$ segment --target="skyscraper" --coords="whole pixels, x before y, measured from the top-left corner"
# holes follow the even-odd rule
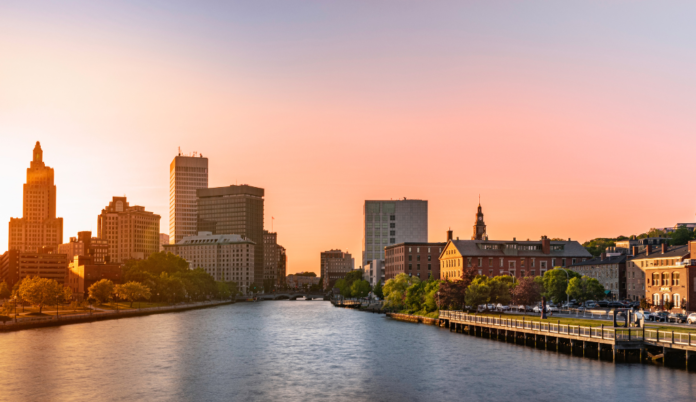
[[[271,291],[277,283],[279,263],[279,247],[277,243],[277,233],[264,230],[264,272],[263,285],[266,292]]]
[[[170,202],[169,225],[169,240],[172,245],[180,241],[185,237],[197,235],[197,214],[196,189],[208,188],[208,159],[201,156],[184,156],[179,153],[170,164]]]
[[[54,170],[43,163],[43,152],[37,140],[33,153],[33,159],[27,171],[27,180],[23,188],[23,218],[10,218],[9,229],[9,250],[16,250],[22,252],[37,252],[38,248],[47,247],[55,250],[62,243],[63,235],[63,218],[56,218],[56,187],[54,183]]]
[[[226,187],[199,189],[197,195],[198,231],[206,231],[217,235],[224,234],[236,234],[241,235],[255,242],[254,255],[254,283],[257,287],[256,291],[260,291],[263,285],[264,275],[264,232],[263,228],[264,210],[264,189],[245,185],[233,185]]]
[[[408,200],[404,198],[403,200],[377,201],[365,201],[364,210],[364,231],[362,261],[362,266],[375,259],[384,260],[384,247],[393,244],[411,242],[428,242],[428,200]]]
[[[160,216],[148,211],[142,206],[130,206],[126,197],[113,197],[112,201],[102,211],[98,218],[98,238],[108,240],[108,256],[110,262],[122,263],[130,259],[147,259],[151,254],[159,252],[159,234]]]

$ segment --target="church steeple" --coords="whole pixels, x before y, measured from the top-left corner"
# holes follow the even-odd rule
[[[477,210],[475,223],[473,227],[473,235],[471,240],[487,240],[488,238],[486,231],[486,226],[484,220],[484,216],[480,202],[480,195],[479,200],[478,210]]]

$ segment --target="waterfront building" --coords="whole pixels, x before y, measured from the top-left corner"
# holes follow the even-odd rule
[[[627,297],[626,276],[626,267],[628,258],[626,255],[610,256],[603,255],[598,258],[594,258],[572,264],[568,269],[585,276],[597,279],[604,287],[606,295],[614,300],[622,300]]]
[[[321,278],[323,287],[325,290],[332,289],[337,280],[345,278],[346,274],[354,269],[354,259],[350,253],[336,249],[322,252],[320,257],[321,265]]]
[[[280,254],[277,242],[277,233],[264,230],[263,232],[264,254],[263,263],[264,267],[263,274],[263,288],[265,292],[269,292],[278,285],[278,274]]]
[[[385,260],[372,260],[367,263],[363,268],[363,279],[369,282],[371,286],[375,286],[378,282],[382,282],[383,285],[385,281]]]
[[[439,258],[441,274],[440,278],[444,280],[460,280],[464,269],[473,268],[481,275],[492,277],[500,275],[509,275],[514,277],[537,276],[543,275],[546,271],[555,267],[568,267],[572,265],[592,258],[591,254],[577,241],[552,241],[545,236],[538,241],[498,240],[451,240],[451,230],[448,235],[448,240]]]
[[[55,280],[62,285],[65,283],[68,269],[68,260],[67,255],[63,254],[54,253],[54,250],[48,247],[44,247],[34,252],[23,252],[16,250],[10,250],[4,253],[0,258],[0,282],[5,281],[10,288],[26,277],[31,276],[37,276]]]
[[[170,244],[169,237],[169,235],[162,233],[160,233],[159,236],[159,242],[160,246],[159,251],[164,251],[164,247],[163,246],[167,244]]]
[[[409,200],[405,198],[401,200],[380,201],[372,200],[364,201],[364,231],[362,257],[362,266],[375,259],[385,260],[384,248],[390,245],[407,242],[428,242],[428,200]]]
[[[287,276],[287,286],[292,289],[299,289],[308,288],[314,285],[318,285],[320,282],[320,278],[315,276],[308,276],[297,274],[291,274]]]
[[[385,255],[384,280],[388,280],[393,278],[402,273],[417,277],[422,280],[426,280],[431,276],[436,279],[440,279],[440,262],[439,257],[447,243],[443,242],[435,242],[431,243],[425,242],[420,243],[412,242],[407,242],[393,245],[386,248]]]
[[[197,190],[208,188],[208,159],[201,156],[186,156],[179,153],[170,164],[169,236],[171,244],[181,241],[186,236],[192,236],[197,234]]]
[[[255,243],[244,236],[233,234],[216,235],[210,232],[201,232],[194,236],[187,236],[178,243],[163,246],[166,251],[179,256],[187,261],[190,269],[202,268],[218,281],[229,281],[236,282],[240,291],[245,293],[249,290],[253,290],[254,274]]]
[[[78,237],[71,237],[69,242],[59,245],[58,250],[58,254],[66,254],[69,261],[71,261],[76,256],[88,256],[93,258],[94,263],[104,263],[108,254],[108,241],[100,238],[91,236],[91,231],[78,232]]]
[[[636,277],[636,281],[629,281],[631,287],[635,286],[629,294],[632,299],[637,300],[644,297],[654,306],[661,308],[665,302],[672,302],[677,311],[696,310],[696,290],[696,242],[692,241],[687,245],[671,247],[663,244],[654,251],[651,247],[647,248],[644,253],[638,254],[631,259],[627,271],[630,278]],[[643,291],[636,284],[640,281],[645,285]]]
[[[120,264],[96,262],[94,257],[82,255],[75,255],[69,263],[67,274],[66,286],[70,287],[76,300],[82,300],[88,297],[88,289],[95,283],[103,279],[107,279],[118,285],[122,282],[122,269]]]
[[[232,185],[227,187],[201,189],[197,190],[198,225],[199,231],[206,231],[217,235],[224,234],[238,234],[255,243],[254,252],[253,278],[256,291],[260,291],[263,287],[264,273],[264,239],[263,235],[264,203],[264,189],[245,185]]]
[[[63,218],[56,218],[56,187],[54,183],[54,169],[46,166],[43,160],[43,152],[39,142],[37,140],[33,153],[33,158],[27,171],[26,183],[23,187],[23,218],[11,218],[9,224],[9,245],[8,250],[14,250],[33,253],[46,246],[55,250],[63,241]]]
[[[123,263],[131,259],[144,259],[159,251],[159,236],[160,216],[148,211],[142,206],[130,206],[126,197],[113,197],[112,201],[103,209],[98,217],[98,238],[108,241],[108,262]]]

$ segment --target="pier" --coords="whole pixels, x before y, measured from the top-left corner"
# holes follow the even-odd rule
[[[471,315],[462,311],[440,311],[439,326],[447,328],[451,331],[553,351],[617,362],[645,362],[649,360],[682,367],[693,368],[696,354],[696,333],[679,333],[672,331],[659,331],[655,329],[598,326],[589,327],[547,322],[532,321],[521,319]]]

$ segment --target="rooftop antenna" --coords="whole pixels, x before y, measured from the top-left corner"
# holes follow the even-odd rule
[[[179,145],[178,150],[178,156],[181,156],[181,149]]]

